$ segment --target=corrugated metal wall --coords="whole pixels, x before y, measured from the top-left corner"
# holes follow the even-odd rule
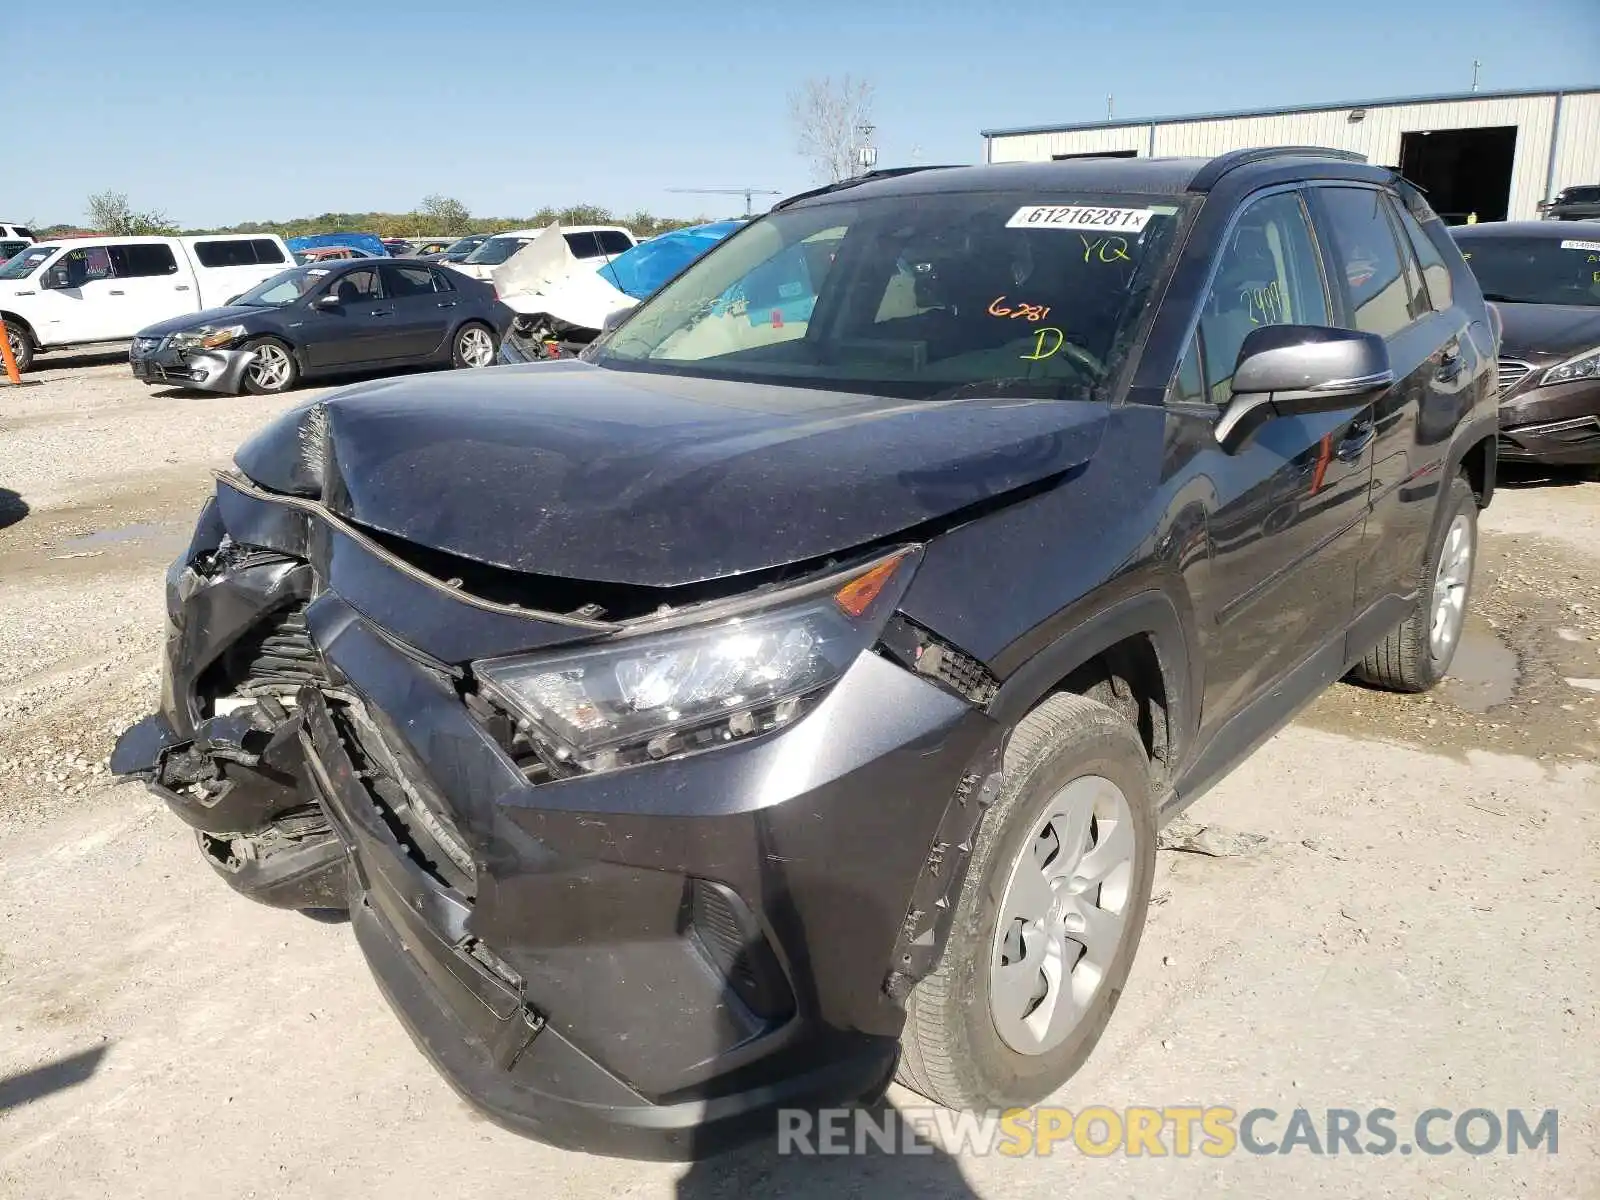
[[[1600,184],[1600,92],[1565,95],[1562,102],[1557,139],[1556,168],[1554,174],[1554,190],[1578,184]]]
[[[1307,144],[1358,151],[1377,164],[1398,164],[1403,133],[1491,126],[1516,126],[1518,130],[1509,202],[1510,219],[1531,219],[1537,215],[1537,202],[1545,198],[1555,104],[1555,95],[1474,99],[1368,108],[1362,121],[1351,123],[1349,109],[1167,123],[1154,126],[1153,153],[1157,156],[1210,156],[1229,150],[1262,145]],[[1142,155],[1151,153],[1151,125],[997,137],[990,142],[991,161],[1046,160],[1055,155],[1134,149]],[[1564,97],[1558,153],[1557,184],[1600,181],[1600,93],[1578,93]]]

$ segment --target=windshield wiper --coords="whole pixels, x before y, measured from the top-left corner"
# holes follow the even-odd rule
[[[1484,292],[1482,294],[1484,299],[1489,302],[1512,303],[1525,303],[1526,301],[1519,298],[1498,293]]]

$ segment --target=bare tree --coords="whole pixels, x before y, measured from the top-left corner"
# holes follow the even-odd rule
[[[435,193],[424,197],[416,214],[436,233],[459,233],[466,230],[471,223],[471,215],[466,206],[456,199]]]
[[[797,153],[811,162],[815,175],[822,181],[837,182],[854,174],[857,168],[857,153],[863,137],[862,128],[870,125],[874,100],[874,88],[870,81],[855,78],[847,74],[836,80],[832,77],[810,78],[790,96],[790,115],[795,129]]]
[[[163,235],[177,233],[177,227],[162,211],[137,212],[132,210],[126,194],[109,190],[88,197],[87,212],[91,227],[97,231],[119,236],[142,235]]]

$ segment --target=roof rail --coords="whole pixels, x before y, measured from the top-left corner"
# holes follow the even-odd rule
[[[908,175],[930,170],[951,169],[959,164],[927,164],[875,170],[790,196],[773,205],[769,211],[779,211],[801,201],[871,182]]]
[[[1246,165],[1275,158],[1296,157],[1327,158],[1350,162],[1367,163],[1366,156],[1357,152],[1317,146],[1278,146],[1242,149],[1227,152],[1213,158],[1199,170],[1187,189],[1192,192],[1209,191],[1226,173]]]

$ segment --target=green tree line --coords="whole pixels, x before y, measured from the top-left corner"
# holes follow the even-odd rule
[[[253,221],[222,227],[182,228],[159,210],[139,211],[132,209],[125,194],[105,191],[90,197],[85,210],[90,231],[120,235],[145,234],[274,233],[286,238],[326,233],[349,232],[372,233],[382,237],[458,236],[548,225],[621,224],[643,237],[714,219],[706,216],[683,218],[657,216],[642,210],[624,216],[598,205],[580,205],[564,208],[545,207],[528,216],[502,217],[474,217],[464,205],[452,198],[430,194],[412,212],[332,212],[280,221]],[[37,239],[84,229],[70,224],[43,225],[33,224]]]

